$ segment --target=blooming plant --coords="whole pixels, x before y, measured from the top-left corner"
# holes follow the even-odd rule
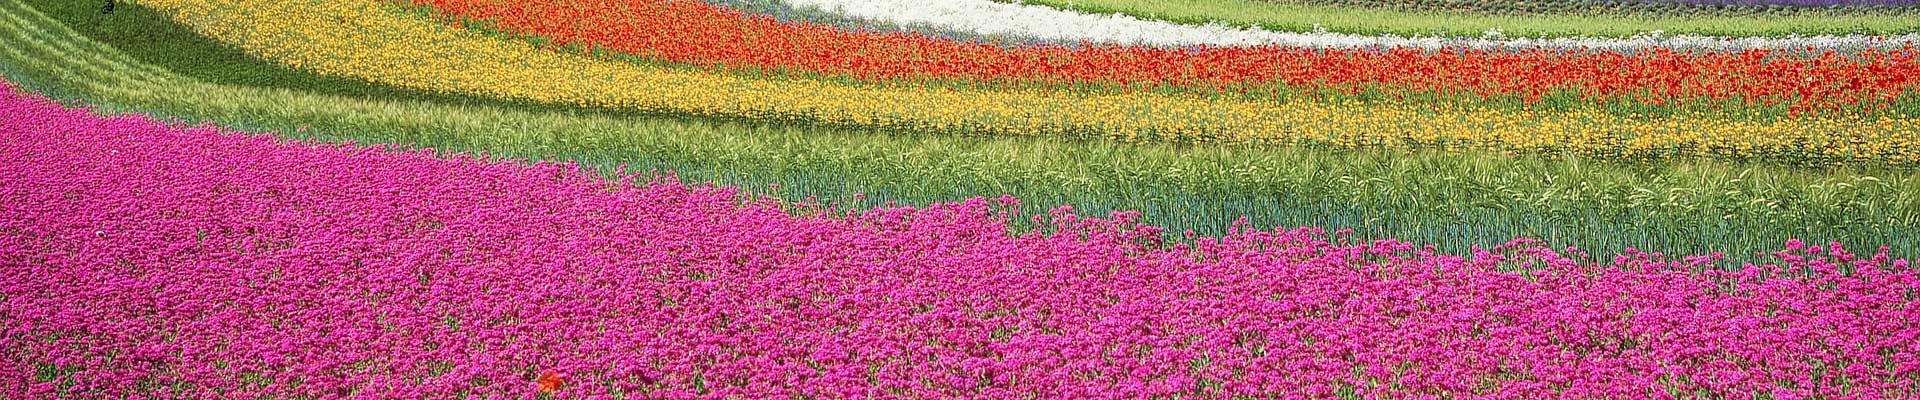
[[[377,1],[146,0],[142,2],[205,34],[284,65],[384,84],[439,92],[672,114],[918,131],[1090,137],[1136,141],[1149,140],[1352,147],[1416,146],[1521,152],[1574,153],[1620,159],[1664,158],[1677,156],[1768,157],[1805,162],[1864,161],[1895,164],[1920,163],[1920,119],[1903,115],[1877,116],[1854,110],[1809,115],[1732,118],[1694,110],[1656,117],[1624,115],[1593,107],[1535,111],[1466,104],[1251,99],[1197,94],[1144,91],[1092,92],[1045,88],[986,88],[850,83],[823,78],[770,78],[627,62],[556,52],[403,13]],[[1511,71],[1501,79],[1528,75],[1527,71]],[[1648,94],[1648,102],[1660,102],[1663,96]]]
[[[1177,48],[1130,46],[1040,46],[1012,48],[917,35],[852,31],[824,25],[789,23],[698,2],[670,0],[603,0],[567,1],[413,0],[459,17],[487,20],[500,29],[680,63],[774,70],[795,70],[868,79],[953,79],[977,81],[1232,86],[1242,91],[1346,90],[1371,84],[1397,92],[1453,92],[1534,100],[1558,92],[1576,92],[1595,100],[1628,97],[1661,104],[1686,100],[1743,98],[1753,102],[1785,102],[1823,108],[1888,102],[1920,85],[1920,64],[1911,48],[1913,38],[1865,39],[1850,45],[1830,38],[1744,39],[1707,38],[1615,39],[1621,43],[1521,39],[1497,43],[1452,42],[1440,40],[1370,43],[1358,39],[1314,45],[1260,42],[1261,46],[1213,46]],[[969,16],[985,21],[1005,21],[1030,14],[1020,10],[1043,7],[1011,5],[978,0],[985,7],[1016,7],[1005,15],[954,10],[912,11],[913,7],[966,7],[962,1],[879,2],[862,0],[834,4],[863,10],[866,16],[900,15]],[[1685,41],[1729,45],[1761,40],[1738,51],[1696,52]],[[1080,33],[1101,32],[1082,23],[1032,21],[1035,26]]]
[[[0,98],[0,275],[0,386],[0,398],[222,398],[297,397],[423,398],[547,394],[568,399],[615,393],[628,398],[907,397],[1138,398],[1142,397],[1641,398],[1651,397],[1894,398],[1920,397],[1920,275],[1907,260],[1792,241],[1768,265],[1716,266],[1711,255],[1674,258],[1634,251],[1601,260],[1524,241],[1456,256],[1395,240],[1359,241],[1311,228],[1254,230],[1169,244],[1127,211],[1090,219],[1065,208],[1029,217],[1006,211],[1013,198],[860,210],[782,201],[625,170],[597,172],[568,162],[518,163],[422,149],[298,142],[210,127],[173,126],[138,115],[100,116],[6,87]],[[1034,218],[1046,228],[1011,232],[1012,218]]]
[[[565,375],[552,371],[546,371],[541,373],[536,382],[537,391],[543,393],[551,393],[561,388],[565,383]]]
[[[1011,35],[1054,40],[1116,44],[1245,46],[1262,44],[1312,48],[1385,48],[1400,47],[1430,49],[1467,48],[1521,50],[1578,50],[1595,49],[1628,50],[1654,48],[1713,51],[1757,49],[1796,49],[1810,47],[1844,49],[1899,47],[1903,42],[1920,40],[1920,35],[1899,35],[1889,39],[1863,35],[1822,35],[1803,37],[1713,37],[1694,35],[1644,35],[1628,38],[1601,38],[1569,37],[1546,39],[1505,39],[1496,32],[1476,38],[1415,37],[1317,32],[1282,32],[1208,24],[1196,26],[1136,18],[1122,14],[1098,15],[1002,0],[778,0],[795,6],[819,8],[857,17],[903,25],[923,25],[1001,35]],[[1554,3],[1579,3],[1592,1],[1558,1]],[[1897,0],[1911,4],[1912,0]]]

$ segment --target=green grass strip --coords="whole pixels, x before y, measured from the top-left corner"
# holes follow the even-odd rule
[[[272,66],[198,37],[154,13],[132,5],[110,15],[39,0],[52,17],[16,0],[0,0],[0,72],[30,88],[100,105],[103,111],[133,111],[320,140],[389,143],[538,159],[573,159],[593,166],[670,169],[691,180],[735,185],[792,199],[810,196],[862,208],[886,201],[914,204],[1000,194],[1020,196],[1029,214],[1063,203],[1095,216],[1116,209],[1140,209],[1148,222],[1168,227],[1175,238],[1184,230],[1217,235],[1243,215],[1256,227],[1313,225],[1356,230],[1356,237],[1399,237],[1458,251],[1526,236],[1602,251],[1630,247],[1674,253],[1729,252],[1737,262],[1778,247],[1788,238],[1834,239],[1858,248],[1890,244],[1902,255],[1920,255],[1920,173],[1867,166],[1808,169],[1711,161],[1624,164],[1572,158],[1406,150],[1351,151],[1123,143],[1052,138],[970,137],[645,116],[606,111],[509,104],[351,86],[298,72]],[[197,78],[176,72],[199,65],[253,66],[197,72]]]
[[[1360,34],[1391,34],[1407,36],[1479,36],[1496,28],[1508,37],[1626,37],[1657,30],[1670,34],[1752,37],[1782,37],[1791,35],[1844,34],[1852,33],[1886,35],[1920,32],[1920,12],[1854,13],[1797,13],[1785,15],[1492,15],[1476,13],[1403,11],[1391,9],[1242,0],[996,0],[1001,2],[1035,4],[1095,14],[1123,14],[1139,18],[1189,24],[1219,23],[1242,27],[1255,26],[1274,31],[1306,32],[1319,31]]]
[[[1888,4],[1838,4],[1814,6],[1803,5],[1771,4],[1761,1],[1720,3],[1665,0],[1366,0],[1259,0],[1272,3],[1402,10],[1414,12],[1457,13],[1488,15],[1584,15],[1607,16],[1744,16],[1773,17],[1803,15],[1812,16],[1880,15],[1911,13],[1920,7]]]

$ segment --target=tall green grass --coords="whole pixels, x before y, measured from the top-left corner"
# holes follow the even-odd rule
[[[1560,157],[1398,150],[1343,151],[1293,148],[1139,144],[1047,138],[973,137],[654,117],[599,110],[496,103],[419,94],[311,88],[311,76],[261,63],[195,36],[168,35],[182,28],[125,5],[107,24],[135,24],[150,35],[108,35],[80,23],[92,10],[47,7],[55,18],[17,0],[0,0],[0,67],[9,79],[66,99],[98,104],[103,112],[132,111],[319,140],[389,143],[537,159],[571,159],[595,166],[672,169],[685,179],[735,185],[792,199],[810,196],[862,208],[886,201],[914,204],[1002,194],[1020,196],[1027,213],[1039,213],[1055,204],[1069,204],[1085,214],[1135,208],[1176,238],[1185,230],[1217,235],[1243,215],[1255,227],[1314,225],[1355,230],[1358,237],[1399,237],[1457,251],[1525,236],[1601,251],[1630,247],[1673,253],[1729,252],[1736,261],[1778,247],[1789,238],[1833,239],[1861,249],[1891,244],[1901,256],[1920,256],[1920,176],[1913,171],[1867,166],[1815,168],[1694,160],[1629,164]],[[251,74],[274,84],[221,81],[222,75],[187,76],[176,71],[198,64],[253,65],[226,74]],[[202,48],[190,61],[167,49]]]
[[[1319,30],[1344,33],[1437,36],[1477,36],[1496,28],[1508,37],[1625,37],[1658,29],[1668,34],[1774,37],[1794,35],[1861,33],[1885,35],[1920,32],[1920,12],[1826,13],[1798,13],[1783,15],[1498,15],[1474,13],[1417,11],[1254,0],[995,0],[1001,2],[1035,4],[1096,14],[1123,14],[1140,18],[1191,24],[1219,23],[1237,26],[1255,26],[1274,31],[1309,32]]]

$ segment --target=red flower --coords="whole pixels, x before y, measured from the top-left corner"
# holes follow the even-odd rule
[[[565,384],[566,375],[553,371],[549,370],[541,373],[537,380],[538,391],[542,393],[550,393],[556,391]]]
[[[578,44],[635,54],[662,61],[743,70],[793,70],[866,79],[954,79],[996,83],[1016,82],[1175,85],[1254,93],[1293,87],[1312,92],[1322,89],[1351,93],[1377,88],[1406,91],[1505,96],[1531,101],[1559,91],[1580,92],[1595,100],[1717,98],[1731,96],[1786,103],[1805,109],[1849,106],[1902,94],[1920,86],[1920,59],[1911,50],[1868,50],[1843,55],[1830,51],[1807,55],[1765,50],[1699,52],[1652,49],[1631,52],[1527,50],[1504,51],[1472,49],[1437,52],[1414,48],[1379,50],[1330,49],[1320,50],[1281,46],[1205,47],[1198,50],[1133,46],[1052,46],[1008,47],[912,34],[867,32],[807,22],[789,22],[698,1],[658,0],[538,0],[507,2],[488,0],[410,0],[458,16],[492,21],[504,29],[546,36],[558,43]]]

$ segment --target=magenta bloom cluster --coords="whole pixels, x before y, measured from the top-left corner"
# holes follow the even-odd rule
[[[1032,217],[1008,214],[1010,198],[848,212],[631,173],[611,180],[572,164],[499,162],[475,156],[346,144],[303,143],[213,128],[173,126],[135,115],[103,117],[0,87],[0,397],[7,398],[459,398],[477,394],[534,395],[541,375],[561,376],[554,398],[1141,398],[1150,396],[1190,398],[1643,398],[1703,395],[1728,398],[1912,398],[1920,395],[1920,279],[1908,261],[1795,242],[1778,253],[1781,263],[1726,271],[1701,266],[1707,258],[1628,254],[1599,262],[1521,242],[1458,256],[1396,241],[1355,242],[1312,229],[1250,230],[1170,245],[1128,213],[1088,219],[1063,210]],[[1041,218],[1047,230],[1010,234],[1010,218]]]

